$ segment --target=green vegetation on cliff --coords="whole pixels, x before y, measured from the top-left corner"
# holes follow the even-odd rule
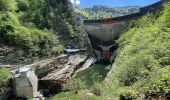
[[[5,68],[0,68],[0,95],[3,91],[3,87],[4,89],[7,85],[7,83],[9,79],[9,69]]]
[[[109,81],[107,83],[108,86],[110,91],[112,90],[111,94],[115,94],[115,96],[117,96],[121,98],[130,99],[144,98],[145,99],[155,98],[166,99],[170,92],[170,73],[169,75],[170,69],[170,25],[169,27],[170,21],[170,4],[166,4],[163,11],[162,11],[158,17],[153,14],[149,14],[145,16],[138,21],[132,24],[132,25],[128,32],[124,33],[118,41],[120,47],[119,50],[118,54],[115,61],[116,65],[112,74],[108,77]]]
[[[70,47],[75,46],[73,45],[79,46],[80,37],[82,38],[80,29],[75,28],[74,25],[74,21],[72,17],[73,14],[72,7],[68,0],[0,0],[0,44],[11,47],[13,48],[10,54],[6,54],[5,56],[6,62],[13,62],[26,61],[31,59],[35,57],[36,59],[40,57],[45,57],[50,56],[56,54],[62,53],[64,47],[70,44]]]

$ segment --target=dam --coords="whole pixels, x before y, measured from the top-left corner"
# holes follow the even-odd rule
[[[139,12],[133,14],[117,17],[104,19],[92,20],[84,20],[84,29],[87,34],[90,41],[91,46],[93,49],[94,56],[95,56],[98,61],[105,60],[103,61],[108,61],[111,63],[112,63],[115,56],[115,50],[117,47],[115,44],[115,40],[117,40],[120,35],[128,30],[128,28],[132,20],[136,20],[145,15],[152,12],[152,13],[157,11],[158,9],[162,9],[163,7],[163,3],[166,1],[160,1],[145,7],[140,8]]]

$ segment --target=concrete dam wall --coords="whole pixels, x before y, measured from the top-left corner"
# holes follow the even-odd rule
[[[141,8],[139,12],[137,13],[132,14],[118,17],[105,19],[93,20],[84,20],[84,29],[87,34],[88,34],[89,38],[90,41],[93,49],[94,54],[99,62],[101,60],[106,60],[110,62],[112,62],[114,58],[115,54],[114,56],[115,47],[114,42],[123,32],[127,31],[128,28],[130,23],[132,20],[136,20],[138,19],[142,16],[147,14],[148,13],[155,12],[159,9],[162,9],[163,6],[162,6],[165,1],[160,1],[151,5]]]
[[[96,40],[100,40],[99,41],[98,45],[99,44],[103,45],[107,45],[107,42],[113,42],[120,34],[121,33],[126,30],[129,25],[129,21],[119,21],[121,22],[111,23],[107,24],[109,23],[102,23],[104,24],[98,23],[90,24],[86,25],[88,24],[85,25],[85,30],[88,34],[89,35],[96,38]],[[100,42],[104,42],[102,43],[100,43]]]

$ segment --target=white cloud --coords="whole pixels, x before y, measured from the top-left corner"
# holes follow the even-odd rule
[[[80,0],[76,0],[76,5],[79,5],[80,4]]]
[[[80,0],[71,0],[69,1],[73,4],[79,5],[80,4]]]
[[[74,4],[74,0],[70,0],[71,3]]]

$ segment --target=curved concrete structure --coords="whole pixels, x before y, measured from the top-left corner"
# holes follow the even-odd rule
[[[148,13],[157,11],[158,9],[162,9],[162,4],[163,6],[164,1],[160,1],[158,2],[153,4],[142,8],[140,10],[138,13],[133,13],[135,14],[128,15],[112,18],[107,19],[93,20],[84,20],[84,27],[85,31],[88,35],[92,46],[94,50],[94,54],[95,54],[98,60],[108,60],[111,62],[113,61],[114,57],[114,53],[113,53],[115,50],[114,43],[115,39],[116,39],[124,32],[128,29],[129,23],[133,20],[135,20]]]

